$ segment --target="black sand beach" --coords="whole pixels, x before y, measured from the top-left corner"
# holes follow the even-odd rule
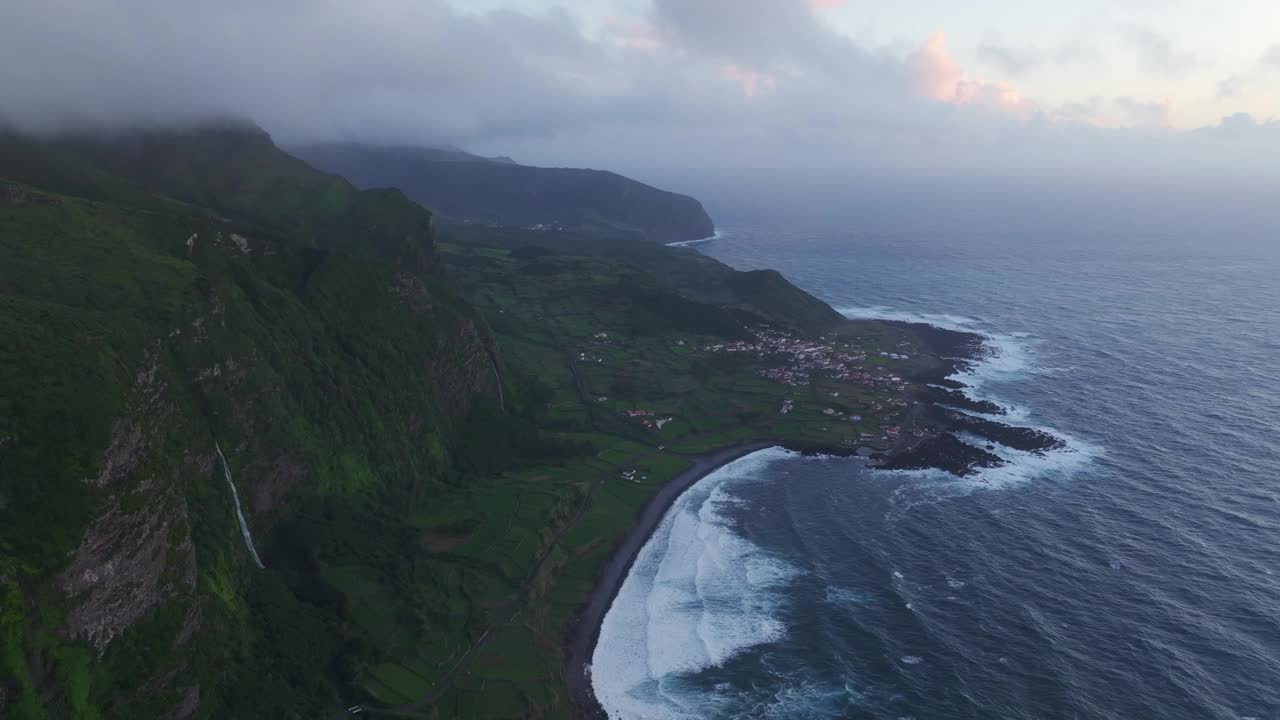
[[[587,672],[603,620],[611,605],[635,558],[674,501],[693,484],[723,465],[750,454],[780,444],[772,441],[758,441],[734,446],[694,457],[690,467],[676,476],[657,492],[642,511],[639,519],[615,551],[577,620],[568,648],[566,674],[577,718],[607,718],[595,698]]]

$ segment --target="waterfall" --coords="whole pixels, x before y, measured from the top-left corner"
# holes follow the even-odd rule
[[[241,505],[235,485],[225,457],[219,446],[215,442],[215,447],[220,458],[226,481],[230,487],[239,524],[245,544],[255,564],[261,569],[266,569],[260,559],[253,542],[247,522],[242,512]]]
[[[496,381],[499,395],[500,409],[505,413],[505,403],[500,374],[495,361],[491,354],[489,357]]]

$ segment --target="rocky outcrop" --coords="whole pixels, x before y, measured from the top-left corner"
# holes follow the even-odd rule
[[[67,568],[60,574],[60,587],[73,599],[64,629],[70,637],[88,641],[101,652],[113,639],[157,606],[181,592],[193,589],[195,582],[195,559],[186,501],[178,486],[179,477],[163,475],[164,462],[147,472],[147,455],[155,439],[161,437],[175,408],[166,396],[168,384],[162,379],[159,342],[145,352],[143,367],[135,374],[129,415],[116,420],[97,475],[85,481],[106,493],[101,508],[85,532]]]
[[[139,463],[146,444],[144,434],[136,422],[130,419],[116,421],[112,433],[110,443],[102,461],[102,469],[96,477],[86,478],[85,482],[101,487],[119,482],[129,475]]]
[[[961,476],[976,474],[981,468],[997,467],[1003,464],[1002,460],[992,453],[964,442],[951,433],[942,433],[926,439],[907,451],[891,454],[883,460],[876,463],[877,467],[893,470],[907,470],[940,469]]]
[[[196,569],[186,503],[177,493],[167,493],[159,498],[150,498],[137,510],[127,511],[117,499],[91,524],[67,569],[62,573],[61,588],[75,600],[66,620],[66,629],[69,636],[87,641],[101,652],[117,636],[162,603],[182,592],[190,592],[195,587]]]
[[[492,362],[491,338],[474,320],[465,320],[461,324],[455,337],[443,339],[439,347],[439,352],[423,359],[425,372],[431,387],[435,388],[437,401],[445,416],[457,420],[464,416],[477,396],[486,395],[497,401],[500,391]]]

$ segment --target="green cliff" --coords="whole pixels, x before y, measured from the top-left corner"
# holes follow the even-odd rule
[[[564,679],[564,641],[600,567],[647,499],[697,452],[764,437],[835,449],[905,418],[905,386],[810,379],[790,386],[764,377],[787,360],[777,353],[716,353],[705,349],[773,332],[867,358],[866,374],[880,384],[892,368],[876,351],[909,347],[910,337],[885,325],[849,323],[775,273],[739,273],[694,252],[644,243],[601,242],[578,233],[443,224],[395,190],[363,191],[286,155],[255,127],[225,126],[52,139],[0,138],[0,714],[4,718],[337,718],[359,703],[370,717],[391,709],[421,717],[568,717],[572,711]],[[832,407],[867,416],[860,425],[831,422]]]

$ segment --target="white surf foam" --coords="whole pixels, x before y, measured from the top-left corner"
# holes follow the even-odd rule
[[[961,439],[980,447],[992,446],[989,451],[1001,458],[1006,463],[998,467],[983,469],[969,480],[976,485],[997,488],[1015,485],[1043,478],[1063,479],[1072,475],[1102,454],[1103,448],[1055,429],[1033,425],[1029,427],[1054,435],[1064,441],[1063,447],[1038,453],[1019,450],[978,438],[961,435]]]
[[[955,331],[978,333],[977,327],[982,323],[981,319],[951,314],[923,313],[901,310],[879,305],[872,306],[853,306],[834,308],[840,313],[849,319],[864,319],[926,324]]]
[[[880,471],[887,476],[898,478],[904,483],[891,493],[889,519],[916,506],[932,504],[952,497],[965,496],[978,492],[1007,489],[1034,481],[1067,480],[1093,462],[1105,452],[1100,446],[1051,428],[1029,425],[1036,429],[1053,434],[1064,441],[1063,447],[1039,453],[1022,451],[967,434],[957,435],[963,442],[988,449],[1006,464],[992,468],[980,468],[976,473],[962,477],[938,469]]]
[[[951,377],[975,390],[988,381],[1009,380],[1026,373],[1040,371],[1033,361],[1032,347],[1036,341],[1030,333],[1001,333],[990,330],[982,319],[952,314],[922,313],[898,310],[884,306],[838,307],[836,310],[849,319],[869,319],[926,324],[945,329],[974,334],[982,338],[985,351],[984,357],[970,360],[971,367]]]
[[[1005,416],[991,415],[964,410],[956,411],[1004,423],[1037,429],[1063,439],[1065,447],[1041,453],[1019,451],[984,439],[961,437],[979,447],[994,446],[992,452],[1007,463],[1000,467],[980,470],[977,474],[964,478],[936,470],[895,471],[900,477],[940,483],[963,494],[979,489],[1004,487],[1042,477],[1069,476],[1101,454],[1102,449],[1054,428],[1036,425],[1030,421],[1032,414],[1029,409],[1010,403],[991,393],[992,387],[1034,375],[1041,375],[1054,371],[1038,364],[1035,355],[1036,336],[1023,332],[1003,333],[992,330],[982,319],[957,315],[925,313],[897,310],[884,306],[837,308],[846,317],[858,319],[875,319],[929,324],[941,328],[975,334],[982,338],[985,354],[968,362],[969,367],[950,377],[966,386],[965,394],[975,399],[996,403],[1006,410]],[[919,497],[904,500],[911,505],[919,504]]]
[[[714,235],[705,238],[667,243],[666,245],[670,247],[685,247],[721,239],[725,236],[720,229],[716,229],[713,234]]]
[[[745,650],[782,638],[786,628],[777,616],[782,599],[781,590],[801,571],[739,536],[719,510],[734,502],[733,484],[759,476],[768,464],[794,454],[776,447],[744,457],[713,472],[677,498],[639,554],[603,622],[592,660],[591,680],[597,697],[611,718],[681,718],[697,716],[675,690],[680,678],[724,663]]]

